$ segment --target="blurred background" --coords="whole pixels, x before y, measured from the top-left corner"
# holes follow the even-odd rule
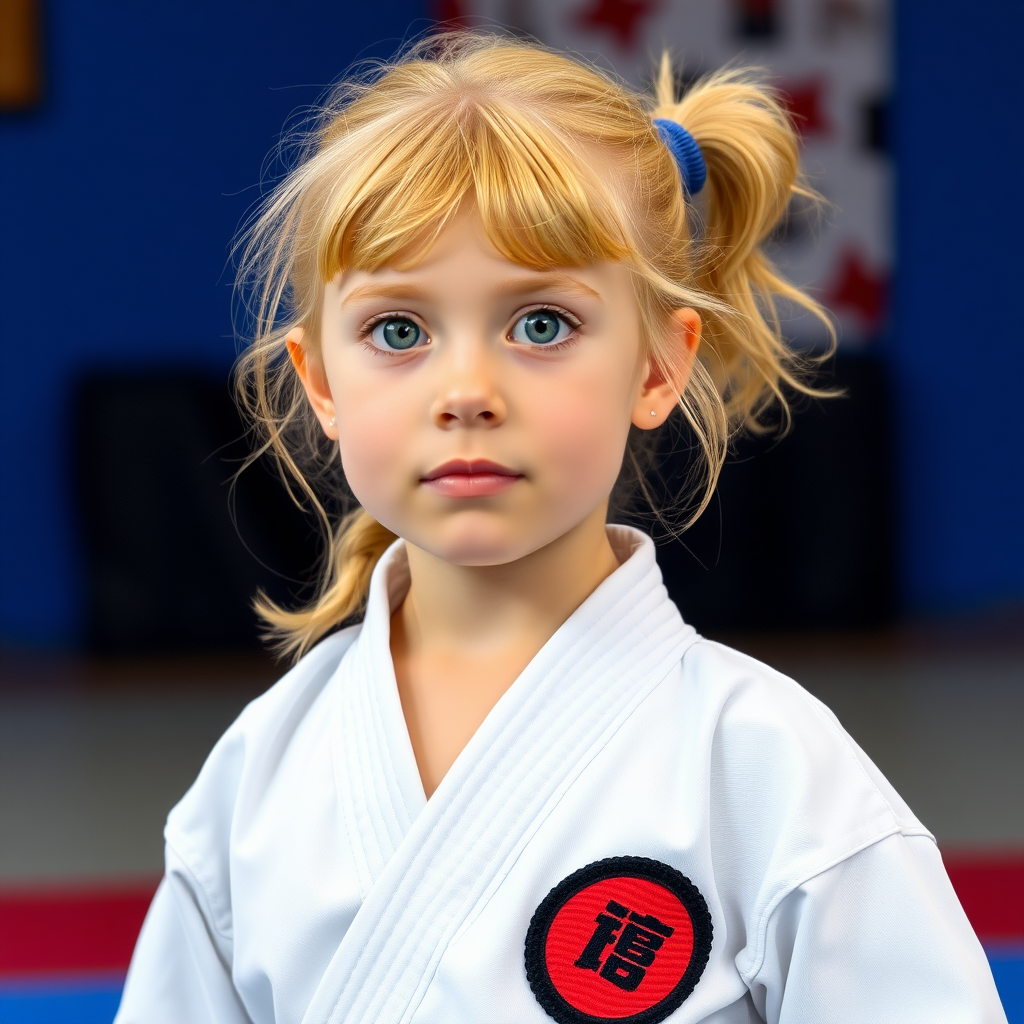
[[[283,600],[302,594],[316,557],[315,536],[269,472],[258,465],[228,487],[246,447],[232,399],[231,239],[279,166],[272,152],[282,133],[355,60],[389,56],[405,41],[447,18],[499,25],[581,53],[642,86],[664,46],[680,57],[680,83],[731,61],[762,66],[782,91],[801,128],[805,172],[829,204],[822,215],[797,204],[770,244],[778,262],[836,313],[842,342],[821,381],[844,389],[844,398],[800,404],[789,436],[739,443],[710,509],[684,542],[663,541],[660,556],[671,593],[696,627],[784,669],[828,703],[936,835],[961,899],[987,948],[1011,1021],[1024,1022],[1024,335],[1016,314],[1024,275],[1020,48],[1024,42],[1023,0],[540,0],[392,0],[372,5],[309,0],[205,3],[0,0],[0,471],[0,1021],[112,1021],[133,941],[162,868],[162,823],[226,725],[281,672],[259,646],[249,600],[259,585]],[[786,325],[795,343],[814,349],[824,341],[803,319]]]

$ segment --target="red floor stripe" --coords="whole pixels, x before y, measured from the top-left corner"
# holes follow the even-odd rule
[[[0,891],[0,977],[25,976],[39,973],[121,971],[126,969],[140,929],[155,889],[155,883],[90,888]]]
[[[943,859],[948,873],[962,905],[978,936],[983,940],[1024,940],[1024,852],[1014,852],[983,854],[973,852],[969,854],[945,853]]]
[[[71,972],[125,971],[155,888],[155,883],[97,888],[80,888],[0,891],[0,978]],[[944,863],[967,915],[982,941],[1024,940],[1024,851],[1004,854],[944,854]]]

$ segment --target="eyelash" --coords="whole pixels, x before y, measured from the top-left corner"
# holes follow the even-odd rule
[[[520,312],[513,323],[513,327],[522,319],[531,313],[543,310],[548,310],[558,314],[571,329],[571,333],[560,342],[542,345],[524,346],[529,348],[547,352],[564,350],[578,342],[580,329],[583,325],[579,318],[563,307],[549,303],[539,303]]]
[[[583,324],[574,314],[559,305],[548,303],[539,303],[520,312],[513,322],[513,326],[531,313],[543,310],[549,310],[559,315],[571,329],[570,335],[561,341],[547,345],[523,346],[548,352],[563,350],[577,343],[579,339],[579,331]],[[363,323],[359,331],[359,339],[373,354],[389,358],[405,354],[399,351],[391,352],[380,348],[368,340],[376,326],[390,319],[407,319],[414,323],[418,322],[408,314],[397,311],[391,311],[376,315]],[[506,340],[511,340],[510,333],[506,335]]]
[[[358,336],[361,343],[375,355],[387,358],[404,355],[412,351],[418,351],[418,349],[411,349],[406,352],[398,351],[389,351],[374,345],[370,338],[374,329],[380,324],[392,319],[401,319],[408,320],[418,326],[429,339],[429,335],[414,317],[406,313],[398,311],[389,311],[372,317],[361,325]]]

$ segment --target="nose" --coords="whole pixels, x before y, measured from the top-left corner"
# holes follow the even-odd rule
[[[444,429],[456,427],[496,427],[505,421],[507,414],[506,403],[497,386],[496,378],[486,352],[480,350],[483,346],[468,346],[461,351],[452,355],[443,368],[441,385],[432,409],[432,416],[436,425]]]

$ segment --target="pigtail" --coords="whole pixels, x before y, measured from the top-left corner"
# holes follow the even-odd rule
[[[835,346],[835,328],[821,305],[779,275],[762,247],[785,214],[792,197],[818,198],[802,181],[799,170],[799,138],[790,117],[777,94],[748,70],[727,69],[699,80],[677,101],[671,62],[664,55],[656,78],[654,119],[669,119],[685,127],[698,143],[707,167],[707,182],[700,199],[703,204],[703,260],[698,260],[693,284],[710,299],[701,310],[705,325],[702,362],[724,404],[726,418],[733,429],[764,430],[764,415],[774,406],[787,426],[789,417],[786,393],[822,394],[808,383],[809,370]],[[809,312],[823,323],[830,344],[825,355],[811,358],[793,351],[783,338],[778,300]]]
[[[308,607],[295,611],[282,609],[261,592],[256,598],[255,609],[267,625],[265,636],[273,641],[279,652],[297,659],[308,650],[321,638],[346,620],[360,613],[364,607],[373,570],[385,550],[398,538],[360,507],[342,518],[330,538],[323,577],[318,598]]]

